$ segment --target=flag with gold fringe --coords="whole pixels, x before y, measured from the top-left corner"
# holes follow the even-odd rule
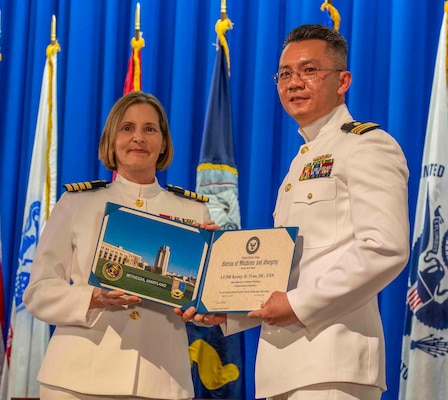
[[[446,178],[448,154],[447,65],[447,22],[448,2],[445,2],[445,10],[441,27],[434,73],[422,164],[410,262],[405,323],[402,350],[402,359],[399,400],[446,400],[448,391],[448,380],[446,374],[448,362],[448,246],[448,182]]]
[[[240,229],[240,215],[238,197],[238,173],[234,158],[232,117],[229,78],[230,57],[228,44],[225,35],[228,29],[232,29],[232,24],[225,11],[222,10],[221,19],[217,21],[215,28],[218,39],[216,46],[216,56],[204,126],[199,164],[197,170],[196,192],[205,195],[209,198],[208,205],[212,219],[223,229]],[[191,364],[196,398],[245,399],[244,358],[244,333],[224,337],[219,325],[208,328],[195,326],[191,323],[187,323]]]
[[[56,200],[57,148],[57,53],[60,49],[55,37],[55,18],[53,15],[52,26],[52,39],[46,50],[46,61],[43,76],[37,120],[27,190],[15,288],[7,340],[6,354],[1,385],[1,399],[11,399],[11,397],[39,397],[39,386],[36,377],[43,359],[50,333],[48,325],[34,318],[26,309],[22,301],[22,295],[29,282],[31,267],[39,238]]]
[[[218,38],[216,46],[216,57],[209,96],[201,147],[199,164],[197,168],[196,187],[197,192],[208,196],[209,200],[208,205],[212,219],[223,229],[240,229],[240,214],[238,198],[238,171],[235,164],[234,153],[232,115],[229,78],[230,74],[230,53],[225,34],[232,26],[230,19],[225,18],[217,21],[215,28]]]

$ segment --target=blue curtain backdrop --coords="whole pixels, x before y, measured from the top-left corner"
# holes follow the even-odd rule
[[[107,113],[122,92],[134,29],[135,0],[0,0],[2,14],[0,78],[0,207],[6,311],[10,310],[18,253],[23,212],[46,48],[50,39],[51,14],[57,16],[57,35],[62,51],[58,54],[59,194],[63,183],[97,179],[111,179],[111,173],[103,168],[97,158],[97,146]],[[340,30],[349,42],[349,68],[355,77],[346,101],[356,119],[378,122],[396,138],[406,154],[410,170],[410,220],[413,225],[430,92],[439,30],[443,12],[443,0],[412,2],[404,0],[333,0],[342,17]],[[231,55],[231,87],[235,135],[235,156],[238,169],[242,228],[269,227],[278,187],[300,143],[296,125],[282,110],[271,75],[275,72],[284,38],[291,29],[302,23],[326,23],[326,15],[320,11],[321,0],[227,0],[227,12],[235,27],[227,33]],[[202,133],[215,53],[215,22],[220,16],[220,0],[141,0],[141,25],[146,44],[142,51],[143,90],[154,94],[162,101],[169,117],[175,149],[174,162],[168,171],[159,174],[160,181],[194,189]],[[382,399],[396,400],[398,392],[407,274],[407,268],[380,296],[380,305],[385,327],[387,351],[387,381],[389,389]],[[253,359],[256,348],[255,340],[247,340],[248,359]]]

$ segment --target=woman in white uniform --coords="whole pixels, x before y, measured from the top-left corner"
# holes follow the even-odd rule
[[[23,296],[24,303],[33,316],[56,327],[49,344],[38,377],[41,387],[41,399],[171,399],[190,399],[194,396],[185,324],[175,315],[170,307],[129,296],[118,290],[107,290],[88,285],[88,281],[106,202],[112,202],[156,214],[195,222],[205,229],[218,229],[209,219],[208,209],[203,203],[178,196],[163,189],[156,180],[156,171],[169,167],[173,156],[173,149],[167,118],[161,104],[154,96],[140,92],[132,92],[120,98],[110,111],[100,141],[99,156],[106,167],[117,172],[115,182],[103,188],[63,194],[54,208],[39,242],[32,268],[30,282]]]

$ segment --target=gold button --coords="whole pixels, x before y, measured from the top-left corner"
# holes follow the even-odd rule
[[[312,193],[308,193],[307,197],[308,199],[312,199],[313,196]]]
[[[285,187],[285,192],[288,192],[291,188],[292,186],[289,182]]]
[[[139,318],[139,313],[136,311],[132,311],[130,314],[130,318],[134,320],[140,319]]]
[[[135,203],[136,206],[138,207],[142,207],[144,203],[143,199],[138,198]]]
[[[309,149],[308,146],[304,146],[301,150],[301,154],[303,154],[307,152],[308,152]]]

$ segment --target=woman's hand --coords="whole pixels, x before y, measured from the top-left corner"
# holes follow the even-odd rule
[[[100,308],[109,308],[115,306],[125,306],[133,304],[141,303],[142,299],[136,296],[132,296],[126,295],[123,291],[115,290],[108,290],[95,287],[93,291],[90,304],[89,309]]]
[[[202,323],[209,326],[215,325],[226,322],[227,318],[226,314],[197,314],[195,307],[191,307],[184,311],[179,308],[174,308],[174,312],[185,322],[195,322]],[[205,221],[202,223],[195,223],[192,225],[211,231],[215,231],[220,230],[220,226],[216,225],[215,222],[210,220],[211,221]]]
[[[202,323],[208,326],[217,325],[223,323],[227,321],[227,314],[197,314],[195,307],[189,307],[187,310],[183,311],[179,308],[174,308],[174,312],[185,322],[195,322]]]

